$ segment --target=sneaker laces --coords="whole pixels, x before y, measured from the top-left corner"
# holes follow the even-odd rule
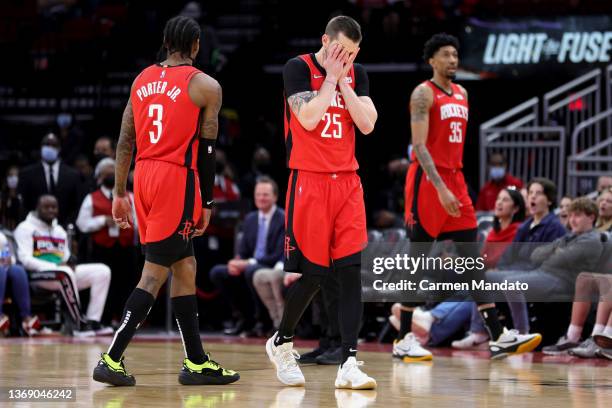
[[[290,348],[292,349],[285,348],[287,349],[281,349],[280,354],[280,361],[283,369],[293,368],[298,366],[296,360],[300,358],[299,354],[296,349]]]
[[[359,367],[363,366],[364,365],[364,361],[355,361],[355,363],[354,364],[350,364],[348,368],[348,374],[355,376],[357,376],[363,378],[367,377],[367,376]]]

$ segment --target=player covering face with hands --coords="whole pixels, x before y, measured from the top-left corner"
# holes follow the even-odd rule
[[[286,202],[285,271],[301,273],[301,277],[289,290],[279,330],[267,341],[266,350],[271,362],[275,365],[278,379],[285,385],[302,386],[306,381],[296,362],[296,353],[293,349],[293,335],[298,322],[311,300],[331,273],[338,274],[339,292],[339,315],[342,356],[335,382],[335,388],[364,389],[376,388],[376,381],[360,370],[361,363],[356,360],[358,334],[362,316],[360,268],[361,252],[367,242],[365,211],[361,182],[356,172],[359,166],[355,157],[355,127],[364,134],[372,133],[378,115],[369,94],[368,78],[364,68],[354,62],[359,50],[361,35],[359,24],[349,17],[339,16],[330,20],[322,37],[322,45],[318,52],[298,56],[288,61],[283,70],[285,97],[285,136],[288,166],[291,171]]]

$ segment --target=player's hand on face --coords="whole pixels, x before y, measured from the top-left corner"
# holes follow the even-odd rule
[[[339,76],[339,81],[340,83],[344,83],[344,78],[347,76],[360,49],[361,48],[357,48],[354,52],[350,53],[347,54],[346,61],[344,64],[344,67],[340,77]]]
[[[114,222],[122,229],[132,228],[133,224],[131,203],[129,198],[126,194],[125,196],[114,196],[112,206],[112,214]]]
[[[448,214],[454,217],[459,217],[461,214],[460,208],[462,205],[455,195],[446,187],[438,191],[438,196],[441,203],[444,208]]]
[[[331,77],[337,81],[341,76],[342,72],[344,68],[344,62],[348,56],[347,52],[341,44],[337,43],[333,43],[329,48],[328,54],[323,66],[325,69],[328,77]]]
[[[193,237],[202,236],[209,224],[211,216],[212,210],[207,208],[203,208],[202,211],[202,215],[196,227],[192,236]]]

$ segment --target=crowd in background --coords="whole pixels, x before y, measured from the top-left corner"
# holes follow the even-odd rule
[[[229,335],[266,336],[278,326],[283,309],[283,293],[300,275],[283,272],[285,166],[283,142],[278,136],[280,125],[264,117],[247,117],[255,100],[244,95],[258,96],[235,75],[246,58],[283,63],[301,42],[282,42],[283,49],[258,47],[265,56],[237,51],[233,58],[224,54],[223,42],[213,28],[225,11],[219,4],[203,7],[196,2],[154,11],[114,1],[86,2],[41,2],[25,11],[10,7],[2,11],[6,26],[3,41],[17,40],[25,28],[36,27],[13,54],[25,73],[36,73],[39,81],[54,92],[51,78],[74,61],[75,52],[95,57],[78,59],[79,73],[103,70],[135,70],[150,62],[152,49],[159,47],[159,27],[168,15],[180,11],[201,21],[204,45],[197,64],[207,72],[227,79],[227,107],[222,113],[214,193],[216,205],[212,221],[205,235],[194,242],[198,262],[198,296],[200,300],[202,327]],[[79,336],[107,335],[117,326],[123,304],[139,277],[142,261],[136,230],[120,230],[112,223],[111,210],[116,137],[104,136],[107,129],[118,129],[118,120],[107,125],[107,110],[92,122],[79,108],[56,107],[44,110],[49,119],[18,133],[20,124],[2,127],[0,145],[0,226],[0,333],[42,335],[56,310],[49,296],[56,293],[66,314],[48,328],[67,327],[64,331]],[[486,185],[470,194],[483,222],[478,232],[490,270],[534,272],[529,278],[554,276],[554,265],[532,258],[533,253],[514,253],[512,242],[550,243],[555,249],[571,247],[575,237],[588,238],[595,249],[612,230],[612,176],[599,176],[596,189],[585,198],[564,196],[557,204],[556,186],[549,179],[521,180],[508,172],[506,158],[500,154],[490,155]],[[322,8],[297,6],[321,28],[329,15],[340,10],[364,22],[363,61],[409,61],[420,55],[422,40],[431,34],[425,27],[443,27],[452,32],[466,15],[520,14],[524,7],[511,8],[510,2],[478,0],[449,1],[350,1],[328,2]],[[580,342],[608,329],[609,302],[603,301],[597,306],[579,302],[564,308],[527,304],[519,299],[509,299],[506,314],[511,326],[524,333],[536,328],[551,334],[544,340],[548,345],[561,336],[551,353],[593,346]],[[424,346],[449,345],[463,349],[481,346],[488,338],[472,302],[453,299],[415,311],[412,329]],[[377,180],[366,199],[370,229],[403,231],[404,183],[410,156],[401,154],[384,160],[376,171],[364,166]],[[340,357],[333,272],[298,330],[298,335],[321,338],[320,347],[305,357],[325,365]],[[261,7],[278,9],[261,25],[273,28],[260,34],[262,43],[275,44],[277,38],[294,39],[312,35],[312,27],[295,24],[288,16],[296,12],[277,2],[262,1]],[[390,340],[389,329],[398,326],[399,306],[394,306],[386,328],[389,305],[366,305],[362,338]],[[591,271],[572,271],[576,292],[588,298],[601,282],[594,259],[603,257],[606,245],[600,245],[600,253],[592,255]],[[578,213],[593,221],[594,231],[571,225],[572,214]],[[115,40],[133,31],[143,43],[137,50]],[[574,13],[593,10],[588,1],[574,1],[566,6]],[[28,16],[19,23],[12,20],[11,9]],[[149,321],[154,326],[161,322],[155,308]],[[403,40],[408,35],[413,39],[408,47]],[[205,312],[214,308],[214,317]],[[382,41],[389,47],[376,47]]]

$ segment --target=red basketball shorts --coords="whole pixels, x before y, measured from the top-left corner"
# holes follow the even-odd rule
[[[437,168],[439,174],[445,184],[461,203],[461,215],[457,217],[450,216],[446,211],[439,200],[436,189],[417,162],[413,162],[408,169],[405,188],[405,220],[408,228],[418,224],[432,237],[437,238],[441,233],[472,229],[477,227],[476,214],[461,170]]]
[[[332,261],[336,266],[344,264],[356,264],[360,262],[361,252],[367,244],[367,237],[365,209],[360,178],[355,172],[329,173],[318,173],[299,170],[291,170],[287,195],[285,258],[285,270],[306,273],[326,273]]]
[[[176,261],[193,254],[191,239],[194,229],[202,214],[202,205],[197,172],[191,169],[166,162],[154,160],[141,160],[136,163],[134,179],[134,196],[136,213],[138,224],[140,243],[145,246],[145,256],[148,261],[166,266],[170,265]]]

